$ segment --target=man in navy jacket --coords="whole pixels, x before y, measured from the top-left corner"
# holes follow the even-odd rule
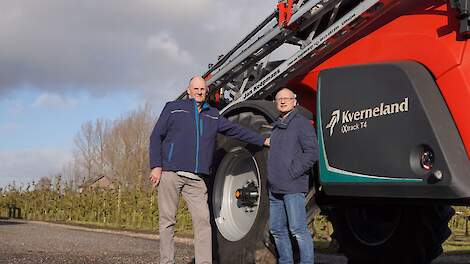
[[[307,226],[307,220],[305,206],[305,196],[308,191],[309,181],[309,171],[318,159],[318,145],[315,131],[309,120],[300,114],[296,108],[296,95],[290,90],[284,87],[276,95],[276,105],[281,114],[279,118],[274,122],[271,136],[268,163],[268,173],[270,212],[269,226],[274,238],[279,257],[278,264],[293,263],[293,257],[289,230],[297,241],[299,246],[301,264],[314,263],[313,241]]]
[[[150,177],[154,187],[158,186],[159,228],[160,236],[160,264],[174,264],[174,232],[173,228],[176,223],[176,213],[178,204],[179,194],[183,195],[191,214],[194,227],[194,243],[196,264],[212,264],[212,253],[211,230],[207,200],[207,188],[203,179],[209,175],[215,147],[217,132],[255,145],[262,146],[266,140],[259,134],[229,121],[220,115],[217,109],[211,107],[205,101],[207,90],[204,78],[197,76],[191,79],[187,90],[189,99],[177,100],[166,104],[155,126],[150,138],[149,152],[151,173]]]

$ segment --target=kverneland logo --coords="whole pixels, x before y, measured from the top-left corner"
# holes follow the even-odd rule
[[[341,120],[341,124],[346,125],[344,124],[350,123],[356,121],[363,121],[354,126],[347,126],[355,130],[362,128],[367,127],[367,123],[363,120],[389,115],[390,115],[402,112],[408,112],[409,108],[409,100],[407,96],[403,101],[395,103],[390,104],[386,104],[382,102],[378,106],[357,111],[349,111],[351,110],[342,111],[338,109],[332,112],[330,122],[326,125],[326,129],[329,129],[330,136],[332,136],[335,125]],[[349,131],[352,129],[342,129],[342,131]]]
[[[338,122],[340,118],[340,110],[335,110],[334,112],[333,110],[332,116],[329,123],[327,124],[326,128],[329,129],[329,133],[331,137],[333,133],[333,130],[335,126]]]

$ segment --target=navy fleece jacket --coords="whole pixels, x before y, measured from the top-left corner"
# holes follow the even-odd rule
[[[278,118],[273,124],[273,129],[270,141],[270,145],[268,163],[268,180],[270,191],[274,193],[304,193],[308,192],[308,171],[318,159],[318,146],[317,139],[314,127],[310,124],[309,120],[300,114],[296,108],[284,119]]]
[[[154,128],[150,138],[149,154],[150,168],[162,167],[164,171],[183,171],[192,172],[198,174],[210,174],[217,133],[236,138],[245,142],[261,146],[263,145],[264,139],[261,135],[232,122],[221,116],[216,108],[211,107],[205,102],[200,113],[195,101],[191,99],[185,99],[168,102],[165,106]]]

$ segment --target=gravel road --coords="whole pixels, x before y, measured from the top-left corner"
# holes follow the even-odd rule
[[[0,220],[0,263],[17,263],[26,264],[46,263],[50,264],[63,263],[130,263],[158,264],[158,239],[156,235],[117,231],[103,230],[39,222],[23,221]],[[193,257],[192,239],[178,238],[176,258],[178,264],[190,263]],[[315,264],[347,264],[344,256],[316,253]],[[457,264],[470,263],[470,255],[459,255],[457,256],[443,256],[434,261],[433,264]]]
[[[91,229],[69,226],[36,222],[10,221],[0,221],[0,263],[52,263],[130,263],[143,263],[147,264],[158,263],[158,241],[149,235],[141,237],[137,234],[108,231],[96,232]],[[177,244],[177,263],[188,263],[192,258],[193,252],[192,245],[185,241]]]

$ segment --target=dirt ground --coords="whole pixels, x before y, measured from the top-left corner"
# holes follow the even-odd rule
[[[150,234],[145,234],[122,231],[113,231],[31,221],[20,221],[0,220],[0,263],[52,263],[130,263],[143,263],[148,264],[153,263],[157,264],[159,255],[158,250],[158,236]],[[192,240],[187,238],[177,238],[177,250],[176,256],[178,264],[192,263],[193,255]],[[315,264],[347,264],[346,258],[338,254],[327,254],[316,251],[315,258]],[[470,254],[459,254],[461,255],[442,256],[435,260],[432,264],[457,264],[470,263]],[[261,251],[257,258],[257,263],[275,263],[273,256],[267,251]]]

